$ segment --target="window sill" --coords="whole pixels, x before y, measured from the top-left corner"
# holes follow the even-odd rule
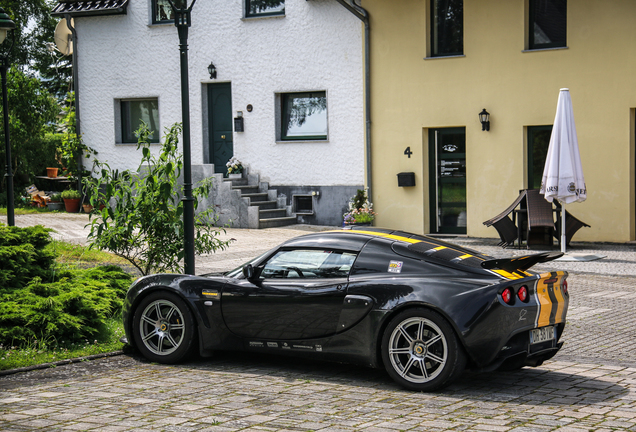
[[[464,54],[460,54],[462,55],[457,55],[439,56],[429,57],[425,57],[424,60],[434,60],[441,59],[458,58],[462,58],[467,56]]]
[[[302,144],[311,143],[329,143],[329,139],[319,140],[321,139],[317,139],[315,140],[278,140],[277,139],[276,144],[287,144],[304,143]]]
[[[568,45],[564,47],[558,47],[544,48],[532,49],[522,50],[522,53],[537,52],[547,51],[562,50],[569,49]]]
[[[254,16],[244,17],[240,19],[243,21],[249,21],[266,19],[277,18],[285,18],[285,14],[276,14],[272,15]]]
[[[168,26],[175,27],[174,21],[169,21],[171,22],[152,23],[148,24],[148,27],[166,27]]]
[[[118,146],[137,146],[138,144],[137,142],[133,143],[127,143],[119,142],[115,142],[115,145]],[[159,145],[162,143],[158,142],[151,142],[150,145]]]

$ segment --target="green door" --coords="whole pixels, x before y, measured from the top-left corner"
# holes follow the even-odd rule
[[[431,223],[430,232],[434,234],[466,234],[466,151],[465,128],[444,128],[442,129],[429,129],[429,136],[430,216]]]
[[[225,173],[227,170],[226,164],[233,155],[233,140],[232,130],[233,120],[232,116],[231,83],[208,84],[208,97],[209,145],[209,163],[214,164],[216,173]]]

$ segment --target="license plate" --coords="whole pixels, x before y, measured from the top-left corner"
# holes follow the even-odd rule
[[[548,326],[540,328],[531,330],[530,335],[530,344],[540,343],[551,340],[555,339],[554,332],[554,326]]]

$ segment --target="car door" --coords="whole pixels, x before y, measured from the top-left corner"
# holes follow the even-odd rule
[[[354,252],[318,249],[284,249],[275,252],[265,263],[258,266],[252,279],[235,279],[224,288],[221,302],[223,317],[229,330],[235,334],[245,338],[279,340],[300,340],[330,336],[336,332],[346,293],[349,273],[356,256]]]

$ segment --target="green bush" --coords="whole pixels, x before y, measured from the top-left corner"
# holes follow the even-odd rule
[[[23,228],[0,225],[0,345],[31,345],[38,341],[74,342],[97,337],[105,330],[105,322],[121,311],[126,291],[131,282],[131,276],[116,266],[105,266],[83,269],[55,265],[55,253],[52,248],[46,247],[51,241],[49,230],[40,226]]]
[[[43,280],[50,280],[52,273],[51,268],[55,261],[55,253],[45,247],[51,242],[50,230],[40,226],[26,228],[10,227],[0,223],[0,294],[24,287],[31,279],[38,277]]]

